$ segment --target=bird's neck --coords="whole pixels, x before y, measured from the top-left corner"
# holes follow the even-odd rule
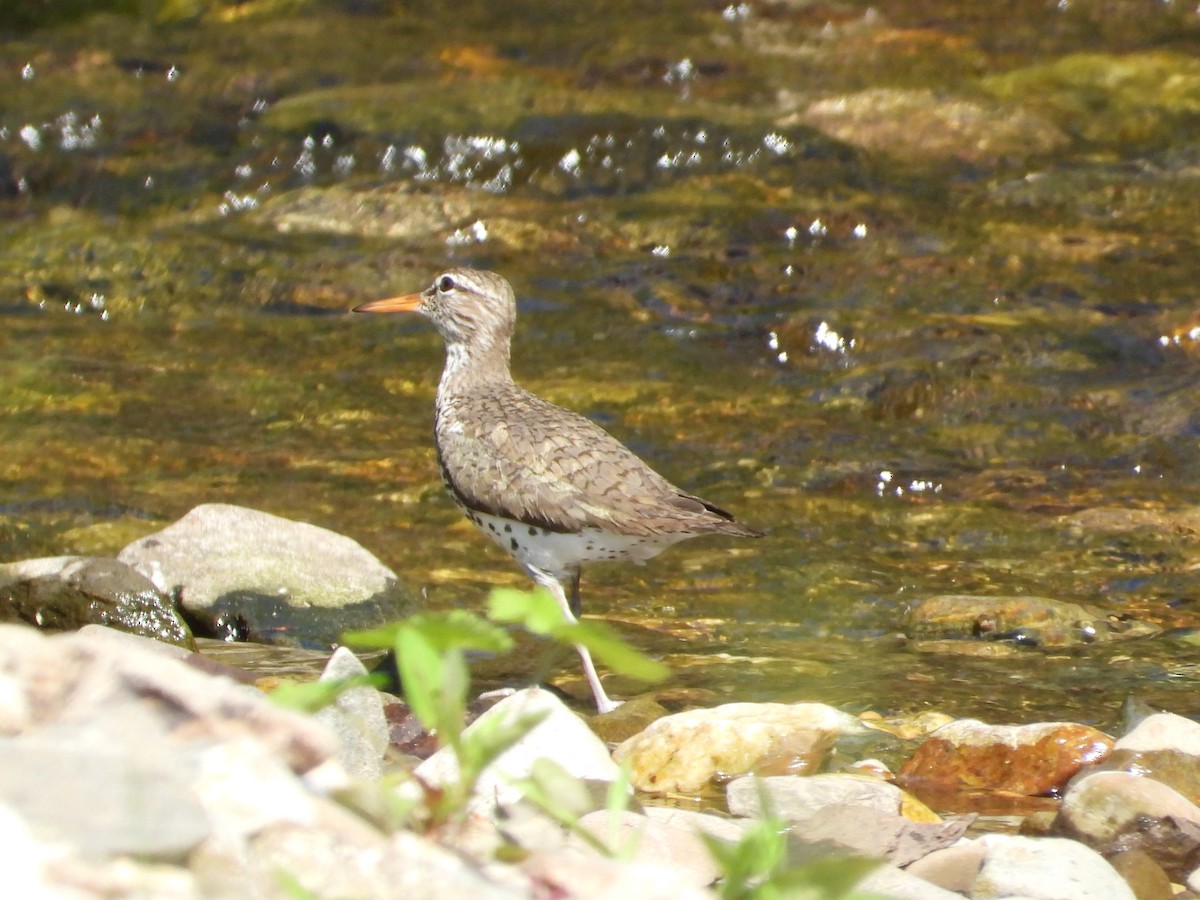
[[[446,361],[438,388],[438,398],[445,398],[460,395],[483,386],[492,386],[505,383],[512,383],[509,358],[509,346],[507,342],[487,343],[471,343],[453,342],[447,344]]]

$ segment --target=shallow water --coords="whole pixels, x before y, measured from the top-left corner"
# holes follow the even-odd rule
[[[112,552],[202,502],[235,502],[328,526],[360,540],[438,607],[478,605],[492,584],[525,584],[511,562],[470,530],[440,489],[430,441],[431,405],[443,349],[426,323],[347,315],[363,299],[422,287],[445,264],[492,266],[516,283],[522,306],[513,368],[526,387],[595,418],[674,480],[770,532],[761,542],[694,541],[642,567],[598,567],[584,575],[584,605],[676,668],[679,698],[813,700],[889,713],[931,708],[1003,722],[1061,718],[1114,727],[1126,696],[1200,716],[1194,643],[1200,538],[1172,516],[1200,505],[1200,305],[1196,297],[1200,19],[1169,4],[1019,4],[994,22],[974,4],[836,5],[565,5],[532,1],[499,16],[486,4],[313,3],[290,13],[265,2],[211,6],[206,16],[161,24],[113,14],[12,32],[0,51],[11,92],[0,117],[0,394],[4,449],[0,471],[0,557]],[[938,593],[1029,594],[1082,603],[1165,629],[1156,637],[987,658],[923,652],[898,637],[909,601]],[[1072,515],[1098,506],[1162,513],[1156,524],[1115,530],[1072,524]],[[874,116],[843,129],[811,104],[873,89]]]

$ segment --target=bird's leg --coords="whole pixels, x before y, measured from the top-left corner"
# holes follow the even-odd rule
[[[577,615],[581,608],[579,597],[579,582],[580,576],[578,568],[571,575],[572,598],[568,599],[561,581],[549,572],[529,566],[528,571],[535,582],[548,590],[561,607],[568,621],[574,623],[578,621]],[[576,643],[575,648],[580,658],[585,676],[592,691],[598,711],[603,714],[614,710],[620,705],[620,701],[612,701],[605,692],[588,650],[585,646]]]
[[[568,596],[569,604],[568,609],[570,614],[577,619],[582,616],[582,607],[580,593],[580,588],[581,570],[577,566],[572,573],[570,585],[570,592]]]

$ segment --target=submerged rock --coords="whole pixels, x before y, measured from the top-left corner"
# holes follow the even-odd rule
[[[814,102],[797,119],[847,144],[912,161],[932,163],[950,158],[973,162],[990,162],[1008,157],[1021,159],[1054,151],[1067,144],[1067,135],[1049,120],[1027,110],[977,98],[942,96],[926,89],[874,88]]]
[[[1029,647],[1063,647],[1147,635],[1156,629],[1138,622],[1109,616],[1081,605],[1047,598],[1026,596],[985,596],[958,594],[929,597],[914,604],[905,616],[904,633],[920,642],[938,638],[973,639],[991,642],[1006,642]],[[952,641],[933,641],[927,648],[945,652],[954,650]]]
[[[1040,63],[983,78],[981,85],[998,98],[1025,103],[1054,118],[1063,127],[1091,142],[1121,145],[1166,142],[1176,138],[1179,127],[1188,127],[1200,109],[1200,62],[1191,56],[1165,52],[1123,54],[1080,53],[1055,57],[1051,62]]]
[[[195,506],[186,516],[161,531],[135,541],[120,552],[117,559],[137,569],[176,600],[199,636],[309,647],[332,647],[344,631],[377,626],[414,613],[417,603],[391,570],[355,541],[323,528],[243,507],[221,504]]]
[[[189,627],[172,607],[170,599],[142,574],[126,564],[109,558],[64,556],[29,560],[0,565],[0,621],[22,621],[47,630],[75,630],[89,624],[108,626],[123,631],[186,647],[195,647]]]

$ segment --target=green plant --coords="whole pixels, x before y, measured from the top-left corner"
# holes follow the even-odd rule
[[[869,858],[849,856],[832,856],[797,865],[789,865],[787,823],[772,813],[769,799],[760,787],[760,806],[764,816],[748,827],[736,843],[730,843],[705,835],[701,836],[722,873],[716,889],[721,900],[851,900],[871,900],[871,895],[855,892],[855,886],[880,862]]]
[[[342,679],[322,680],[303,682],[283,682],[270,691],[269,696],[276,704],[296,712],[311,714],[335,702],[341,694],[353,689],[364,686],[377,688],[383,685],[387,679],[376,675],[366,675]]]
[[[569,622],[555,600],[545,591],[541,589],[531,592],[503,588],[492,590],[488,600],[488,615],[493,621],[521,625],[533,634],[546,637],[565,644],[585,646],[595,658],[616,673],[645,682],[658,682],[669,676],[670,670],[665,664],[646,656],[628,645],[616,632],[603,623],[588,621]]]
[[[628,771],[622,766],[618,778],[606,786],[605,807],[611,828],[604,839],[580,825],[580,817],[593,808],[592,797],[585,783],[552,760],[542,759],[535,762],[529,776],[516,782],[527,800],[553,819],[605,855],[621,859],[630,859],[636,847],[637,837],[621,843],[618,830],[620,815],[628,807],[631,793]]]
[[[429,824],[435,825],[461,817],[483,770],[537,725],[542,715],[527,715],[512,721],[486,716],[468,730],[465,725],[469,695],[469,672],[465,654],[469,651],[500,653],[512,650],[513,640],[501,626],[464,610],[425,612],[385,627],[344,635],[347,643],[361,647],[393,650],[405,700],[424,728],[455,754],[459,768],[459,779],[427,791],[426,804]],[[531,632],[571,644],[584,644],[602,662],[621,674],[644,680],[659,680],[669,672],[665,666],[628,647],[610,629],[595,623],[569,623],[556,603],[545,591],[528,592],[498,588],[489,597],[489,616],[496,622],[522,625]],[[526,787],[536,795],[540,788],[535,778]],[[566,810],[554,805],[548,811],[566,816]],[[540,792],[547,799],[552,792]]]

